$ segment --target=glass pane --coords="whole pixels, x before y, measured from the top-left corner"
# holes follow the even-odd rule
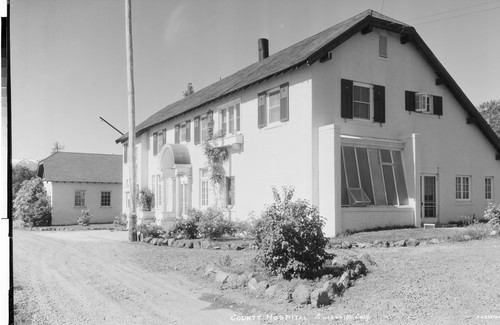
[[[384,178],[384,182],[386,189],[387,199],[388,205],[397,205],[398,203],[395,185],[392,165],[382,165],[383,172]]]
[[[380,160],[379,155],[379,151],[376,149],[368,149],[369,162],[370,166],[370,171],[372,176],[374,195],[375,205],[387,205],[385,193],[385,189],[383,180]]]
[[[353,102],[353,117],[357,118],[370,119],[370,108],[369,104],[362,103],[358,102]]]
[[[353,100],[356,101],[361,101],[367,103],[371,102],[370,101],[370,88],[359,86],[353,86]]]
[[[349,202],[347,190],[346,177],[344,165],[343,153],[341,149],[341,205],[345,206],[350,204],[349,203]]]
[[[229,113],[228,123],[229,127],[229,134],[233,134],[234,132],[234,106],[231,106],[228,111]]]
[[[236,131],[240,131],[240,104],[236,104],[235,112],[236,118],[235,116],[236,120]]]
[[[343,147],[345,164],[347,179],[347,187],[352,188],[359,188],[360,186],[359,182],[358,175],[356,160],[354,149],[354,147]]]
[[[408,195],[405,180],[404,172],[402,163],[401,152],[399,151],[392,151],[394,162],[394,170],[396,179],[396,183],[397,191],[399,199],[399,205],[408,205],[409,201],[408,200]]]
[[[278,106],[279,107],[270,108],[269,111],[269,123],[271,123],[276,122],[280,120],[280,107]]]
[[[456,177],[456,199],[460,199],[462,198],[461,195],[461,177]]]
[[[392,163],[392,161],[391,154],[389,150],[380,150],[381,157],[382,163]]]
[[[367,148],[356,148],[357,159],[358,163],[359,170],[359,174],[362,188],[370,200],[370,204],[374,204],[372,185],[370,172],[368,159]]]
[[[270,107],[279,106],[280,102],[279,93],[279,91],[275,91],[277,92],[270,93],[269,96],[269,105]]]

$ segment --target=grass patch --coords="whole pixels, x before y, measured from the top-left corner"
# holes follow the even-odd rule
[[[329,243],[336,244],[340,243],[343,241],[372,243],[375,240],[392,242],[412,238],[421,241],[426,241],[435,238],[441,240],[447,240],[449,236],[453,234],[456,229],[454,228],[436,228],[432,229],[416,228],[406,228],[402,229],[396,229],[375,231],[365,231],[346,236],[332,238]]]
[[[499,231],[498,227],[495,227],[490,224],[484,223],[474,223],[474,224],[461,228],[456,228],[453,234],[450,235],[449,240],[452,241],[458,242],[470,240],[478,240],[486,238],[492,237],[491,235],[492,231],[496,231],[496,235],[494,237],[499,237]]]

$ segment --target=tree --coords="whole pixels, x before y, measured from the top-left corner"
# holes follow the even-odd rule
[[[30,180],[24,181],[14,201],[14,218],[21,220],[27,225],[31,227],[36,226],[46,226],[51,224],[51,208],[50,199],[47,194],[41,178],[37,177]]]
[[[53,154],[64,150],[65,146],[61,145],[57,140],[53,145],[51,153]]]
[[[191,82],[189,84],[188,82],[187,88],[184,92],[183,90],[183,96],[186,97],[192,94],[193,92],[194,94],[194,89]]]
[[[478,110],[494,131],[500,138],[500,99],[498,100],[493,100],[484,102],[478,106]]]
[[[12,174],[12,192],[13,198],[14,200],[16,196],[18,191],[20,190],[21,186],[24,181],[29,180],[36,176],[36,171],[32,170],[25,166],[19,165],[15,165],[17,166],[13,167]]]

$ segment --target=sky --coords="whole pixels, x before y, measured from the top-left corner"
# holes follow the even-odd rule
[[[269,38],[271,55],[369,8],[413,26],[476,107],[485,100],[500,99],[500,45],[498,41],[500,1],[476,0],[344,0],[132,0],[132,11],[136,112],[137,124],[167,105],[180,99],[189,81],[197,91],[251,64],[258,60],[257,38]],[[12,118],[12,158],[43,159],[49,155],[54,142],[58,141],[69,152],[122,154],[122,147],[114,142],[121,135],[98,118],[104,118],[124,133],[128,129],[125,27],[125,0],[10,0],[11,38]]]

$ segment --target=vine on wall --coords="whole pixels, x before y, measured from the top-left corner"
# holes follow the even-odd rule
[[[226,148],[218,148],[211,145],[210,142],[224,137],[226,133],[222,130],[214,134],[214,124],[213,115],[209,111],[208,128],[208,136],[204,144],[204,153],[207,159],[210,177],[211,181],[213,185],[220,185],[224,178],[225,174],[224,165],[223,165],[228,156],[228,152]]]

